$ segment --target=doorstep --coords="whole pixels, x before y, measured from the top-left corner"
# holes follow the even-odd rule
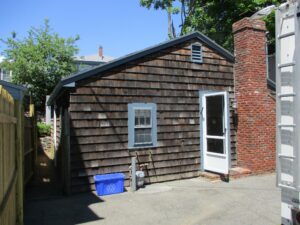
[[[231,179],[235,179],[243,177],[248,176],[252,173],[250,169],[239,167],[233,167],[235,168],[231,168],[229,172],[229,176],[227,175],[211,172],[207,171],[201,172],[199,173],[200,177],[203,177],[211,181],[211,182],[226,181],[228,182]]]

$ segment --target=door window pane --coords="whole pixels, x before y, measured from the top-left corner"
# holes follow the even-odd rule
[[[224,154],[224,140],[222,139],[217,139],[207,138],[207,151],[210,152],[222,154]]]
[[[206,97],[206,115],[207,117],[206,121],[207,125],[207,135],[219,136],[223,136],[224,134],[224,99],[223,95],[218,95],[216,96],[210,96]]]

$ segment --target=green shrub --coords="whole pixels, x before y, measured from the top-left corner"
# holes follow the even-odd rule
[[[38,122],[37,125],[38,132],[39,136],[50,136],[51,134],[51,125],[48,125],[42,122]]]

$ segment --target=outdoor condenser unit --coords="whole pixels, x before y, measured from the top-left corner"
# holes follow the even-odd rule
[[[299,33],[300,27],[300,2],[291,1],[281,5],[276,11],[276,62],[277,66],[276,75],[276,87],[277,99],[276,97],[277,123],[277,183],[281,190],[281,210],[282,224],[287,225],[299,224],[296,220],[300,206],[300,197],[299,195],[300,187],[300,103],[300,37]]]

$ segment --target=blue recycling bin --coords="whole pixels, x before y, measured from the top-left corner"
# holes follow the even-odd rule
[[[124,183],[125,175],[122,173],[113,173],[109,174],[95,175],[94,178],[96,190],[98,196],[110,195],[124,192]]]

